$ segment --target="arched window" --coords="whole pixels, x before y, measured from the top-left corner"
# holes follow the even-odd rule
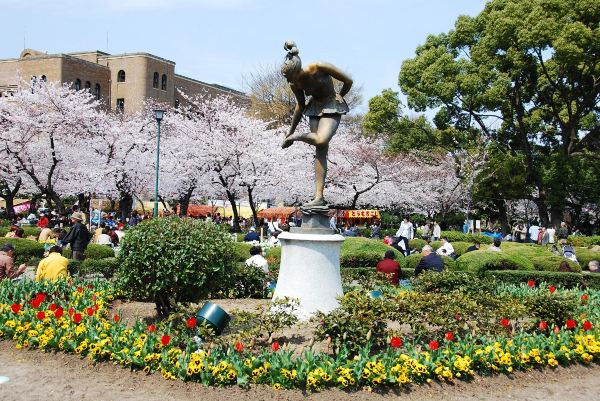
[[[86,90],[90,90],[91,88],[91,83],[90,81],[86,81],[85,84],[85,86],[84,86]]]
[[[97,84],[95,86],[95,93],[94,93],[97,100],[100,100],[100,95],[101,93],[100,86],[101,85]]]
[[[166,74],[163,74],[161,80],[161,89],[163,90],[167,90],[167,78]]]
[[[81,81],[80,79],[76,79],[74,85],[75,90],[80,90],[81,88]]]
[[[125,72],[124,70],[120,70],[118,71],[117,82],[125,82],[126,76]]]
[[[154,88],[158,89],[159,85],[159,73],[157,72],[155,72],[153,76],[153,88]]]

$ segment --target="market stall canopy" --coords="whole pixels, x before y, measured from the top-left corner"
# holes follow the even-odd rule
[[[265,209],[257,213],[259,218],[275,219],[288,218],[298,210],[294,207],[274,207]]]
[[[208,205],[188,205],[187,216],[192,217],[203,217],[210,216],[217,213],[217,207],[212,206]],[[180,207],[178,204],[177,210],[178,215]]]
[[[338,213],[338,217],[350,219],[375,219],[373,218],[380,219],[380,214],[379,210],[340,210]]]

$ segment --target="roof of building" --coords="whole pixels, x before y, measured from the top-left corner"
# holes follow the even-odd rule
[[[173,61],[148,53],[142,52],[134,52],[132,53],[110,54],[106,54],[99,57],[99,59],[123,58],[130,57],[146,57],[154,59],[160,61],[175,65],[176,63]]]
[[[175,78],[178,78],[190,81],[196,84],[202,85],[214,89],[238,96],[247,97],[247,94],[245,93],[231,88],[216,84],[211,84],[195,79],[185,76],[179,74],[175,74]]]

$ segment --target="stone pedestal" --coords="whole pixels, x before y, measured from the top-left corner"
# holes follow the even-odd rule
[[[320,217],[318,222],[308,220],[309,224],[303,225],[302,229],[281,233],[278,238],[282,245],[280,271],[273,299],[287,297],[298,299],[300,303],[297,315],[301,320],[307,320],[317,311],[328,312],[336,308],[338,303],[336,298],[343,295],[340,272],[339,253],[344,238],[323,226],[324,221]]]

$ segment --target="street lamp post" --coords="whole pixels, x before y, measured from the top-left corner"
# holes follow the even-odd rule
[[[165,111],[160,109],[155,109],[154,112],[157,123],[157,139],[156,162],[155,185],[154,207],[153,212],[153,216],[156,217],[158,216],[158,195],[159,173],[160,146],[160,130],[161,120],[163,119]]]

